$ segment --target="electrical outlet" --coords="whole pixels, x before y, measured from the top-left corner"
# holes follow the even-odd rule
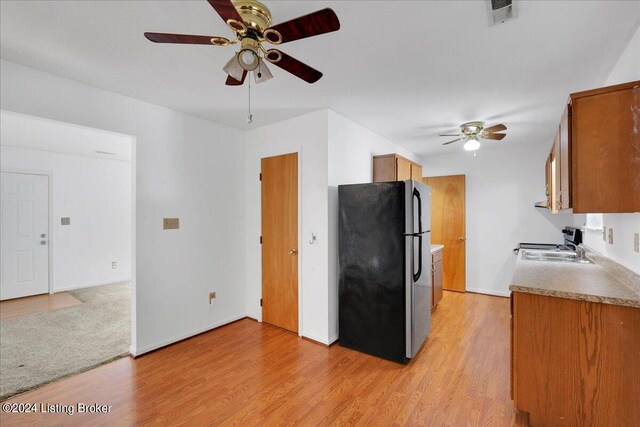
[[[179,229],[179,218],[163,218],[163,229],[167,230],[168,229]]]
[[[210,292],[209,295],[209,304],[211,305],[213,300],[216,299],[216,292]]]
[[[640,233],[634,233],[634,251],[636,252],[640,252]]]
[[[613,230],[614,229],[610,228],[608,230],[608,242],[609,244],[613,244]]]
[[[116,269],[118,268],[118,264],[117,261],[112,261],[112,269]]]
[[[606,242],[606,227],[602,227],[602,240]]]

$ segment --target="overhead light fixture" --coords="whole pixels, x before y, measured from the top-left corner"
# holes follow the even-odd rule
[[[272,78],[273,77],[265,62],[261,59],[259,59],[259,61],[258,68],[253,71],[254,76],[256,84],[257,83],[261,83],[266,81]]]
[[[245,74],[248,72],[253,72],[255,81],[257,83],[265,82],[273,77],[265,62],[260,56],[255,48],[251,47],[245,47],[235,54],[227,63],[223,68],[223,69],[228,75],[242,84],[244,81]]]
[[[252,48],[248,47],[241,50],[237,55],[237,59],[240,65],[244,70],[248,71],[252,71],[256,69],[259,64],[259,58],[257,52]]]
[[[475,151],[479,149],[481,145],[477,138],[478,137],[474,135],[470,135],[464,145],[464,150],[469,151]]]
[[[240,64],[238,60],[238,55],[234,55],[227,63],[223,68],[226,73],[237,81],[241,81],[245,71]]]

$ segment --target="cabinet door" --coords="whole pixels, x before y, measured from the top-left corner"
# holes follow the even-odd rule
[[[559,133],[560,159],[560,194],[558,200],[558,210],[571,209],[571,140],[570,107],[568,104],[565,109],[561,120]]]
[[[395,156],[383,156],[379,157],[373,157],[373,182],[387,182],[396,181],[396,160]]]
[[[433,264],[433,281],[432,283],[434,295],[434,300],[433,304],[434,306],[442,299],[443,295],[443,264],[441,259]]]
[[[431,307],[432,312],[436,304],[435,297],[435,284],[434,286],[435,280],[435,271],[432,263],[431,280],[432,284],[431,299],[432,302]]]
[[[547,158],[545,165],[545,194],[547,205],[547,207],[551,208],[552,200],[551,194],[552,184],[552,166],[551,168],[552,157],[550,154]]]
[[[420,165],[415,164],[411,164],[411,179],[420,182],[422,182],[422,166]]]
[[[560,156],[559,131],[555,137],[550,156],[551,170],[551,203],[550,208],[553,213],[558,213],[559,208],[560,190]]]
[[[411,167],[412,165],[410,162],[401,158],[396,158],[397,166],[397,175],[396,179],[399,181],[409,180],[412,179]]]
[[[638,132],[638,111],[640,111],[640,81],[625,85],[616,91],[616,87],[605,92],[576,97],[572,96],[571,133],[572,165],[572,196],[573,212],[578,213],[592,212],[607,213],[640,212],[640,132]]]

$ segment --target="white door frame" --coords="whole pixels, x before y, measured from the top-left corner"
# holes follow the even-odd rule
[[[25,169],[7,168],[1,168],[0,172],[18,174],[48,176],[48,204],[47,208],[48,216],[48,246],[47,250],[48,258],[48,294],[54,294],[53,283],[53,262],[52,262],[54,238],[53,233],[53,211],[52,207],[53,197],[53,173],[50,171]]]

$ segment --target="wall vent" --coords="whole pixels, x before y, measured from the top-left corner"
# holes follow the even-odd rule
[[[513,19],[517,16],[515,4],[514,4],[513,0],[488,0],[487,2],[489,9],[489,17],[490,25],[500,24]]]

